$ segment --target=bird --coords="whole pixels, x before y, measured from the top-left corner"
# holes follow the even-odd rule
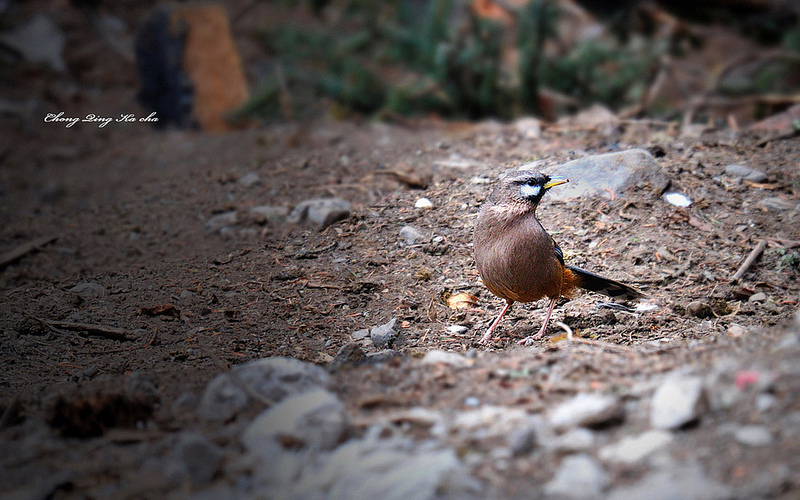
[[[482,281],[492,294],[506,301],[505,306],[478,343],[483,344],[490,342],[499,322],[515,302],[528,303],[547,297],[550,301],[544,322],[538,333],[524,339],[520,343],[541,338],[545,333],[556,302],[561,297],[570,298],[578,288],[600,293],[613,298],[631,300],[645,296],[641,292],[625,284],[564,263],[563,251],[541,224],[536,215],[537,208],[545,193],[551,188],[569,182],[568,177],[523,170],[518,170],[503,177],[482,206],[475,223],[473,236],[475,261]]]

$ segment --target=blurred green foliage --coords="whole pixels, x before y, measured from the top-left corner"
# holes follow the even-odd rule
[[[559,6],[554,0],[533,0],[514,13],[514,28],[494,20],[475,16],[466,0],[387,0],[380,2],[357,0],[331,0],[341,13],[335,21],[308,28],[286,25],[261,33],[260,40],[284,76],[272,75],[262,82],[249,102],[237,112],[238,116],[277,117],[288,112],[281,105],[281,93],[288,94],[293,116],[303,116],[312,112],[320,98],[332,99],[343,109],[366,114],[394,114],[408,116],[435,113],[448,118],[474,118],[491,117],[509,119],[525,114],[538,114],[540,110],[540,88],[547,88],[568,96],[581,105],[600,101],[615,109],[636,102],[664,49],[654,42],[623,45],[609,37],[577,43],[567,53],[556,56],[548,55],[544,45],[558,38]],[[503,63],[509,50],[517,54],[515,68]],[[309,9],[319,8],[314,2],[308,2]]]

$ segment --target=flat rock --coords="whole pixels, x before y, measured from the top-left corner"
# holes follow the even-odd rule
[[[673,435],[669,432],[661,430],[651,430],[636,436],[628,436],[623,438],[617,443],[603,447],[599,452],[599,456],[602,460],[607,461],[629,464],[633,464],[639,462],[656,451],[662,449],[673,440]]]
[[[651,403],[650,414],[651,425],[655,428],[669,430],[678,428],[698,418],[705,409],[707,405],[703,382],[700,377],[684,375],[671,375],[666,378],[656,390]]]
[[[549,420],[552,426],[557,429],[566,429],[577,426],[594,426],[620,419],[623,415],[623,408],[617,399],[611,396],[592,393],[579,393],[571,399],[559,404],[549,415]]]
[[[610,483],[609,475],[596,460],[585,454],[577,454],[565,457],[561,462],[554,477],[544,487],[545,494],[560,498],[583,499],[590,499],[601,498]]]
[[[260,183],[260,179],[259,175],[255,172],[248,172],[239,178],[237,182],[240,186],[245,187],[250,187],[259,183]]]
[[[323,498],[331,500],[370,499],[397,500],[447,498],[476,498],[482,487],[481,483],[470,476],[454,451],[449,448],[419,449],[409,440],[380,440],[364,439],[350,441],[340,446],[331,454],[322,458],[319,465],[305,470],[299,480],[286,485],[285,495],[273,495],[277,498]]]
[[[303,201],[296,205],[287,217],[287,221],[291,223],[296,223],[309,222],[324,228],[334,223],[349,217],[352,210],[351,202],[338,198],[317,198]]]
[[[751,182],[760,183],[766,182],[768,178],[766,174],[760,171],[744,165],[734,164],[725,166],[725,173],[730,176],[740,178]]]
[[[348,422],[344,405],[335,395],[324,389],[314,389],[300,394],[288,397],[273,407],[260,414],[250,425],[241,437],[242,444],[249,450],[256,452],[268,442],[284,442],[293,447],[302,446],[314,449],[327,450],[333,449],[344,435]]]
[[[102,285],[95,283],[88,282],[80,283],[69,289],[69,291],[75,293],[84,297],[104,297],[106,293],[105,289]]]
[[[759,425],[745,425],[737,428],[734,432],[734,436],[737,441],[742,444],[753,447],[766,446],[772,444],[773,440],[773,437],[771,433],[765,426]]]
[[[569,452],[575,452],[588,450],[594,446],[596,439],[595,433],[592,430],[580,427],[577,427],[570,430],[561,435],[549,440],[545,444],[547,448],[558,451]]]
[[[203,226],[204,231],[208,233],[219,232],[229,226],[236,224],[238,220],[237,213],[234,209],[234,211],[229,211],[216,214],[210,217]]]
[[[433,350],[427,352],[421,360],[423,364],[438,364],[440,363],[457,367],[467,366],[471,362],[466,357],[460,354],[452,352],[437,350]]]
[[[415,244],[424,238],[425,236],[422,232],[413,226],[407,225],[401,228],[399,234],[402,239],[404,239],[406,244],[410,246]]]
[[[701,467],[696,464],[690,464],[664,470],[651,472],[634,485],[619,487],[609,493],[608,500],[682,500],[686,499],[699,500],[718,500],[734,498],[729,487],[706,477]]]
[[[196,433],[188,432],[182,434],[178,439],[175,449],[176,455],[184,467],[193,486],[201,486],[207,484],[212,480],[218,469],[223,457],[222,449],[217,445],[206,437]]]
[[[390,321],[382,325],[375,327],[370,330],[370,337],[376,348],[381,349],[391,347],[392,345],[398,337],[400,331],[397,325],[398,319],[393,317]]]
[[[632,149],[624,151],[589,156],[568,162],[562,165],[544,169],[547,173],[563,175],[569,178],[570,182],[549,191],[548,196],[556,200],[564,200],[572,198],[591,198],[610,192],[617,196],[627,187],[633,185],[649,186],[659,196],[668,187],[670,180],[665,174],[661,173],[659,165],[650,153],[642,149]],[[537,169],[536,163],[522,166],[520,170],[532,168]]]
[[[261,206],[256,206],[251,208],[250,211],[256,222],[260,223],[267,222],[282,222],[287,218],[289,211],[287,207],[281,206],[271,206],[263,205]]]
[[[273,357],[252,361],[232,368],[238,379],[249,386],[249,388],[272,402],[277,402],[290,394],[295,394],[315,388],[332,388],[333,382],[331,376],[321,367],[292,358],[280,357]],[[223,373],[214,378],[206,387],[196,412],[201,418],[220,421],[228,419],[250,404],[250,396],[229,374]]]
[[[771,211],[775,212],[797,210],[799,205],[797,200],[789,200],[779,197],[767,197],[758,202],[759,207],[767,211]]]

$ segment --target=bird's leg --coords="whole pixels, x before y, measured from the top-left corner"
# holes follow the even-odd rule
[[[526,345],[529,340],[536,340],[541,338],[545,333],[552,313],[558,297],[557,295],[556,297],[552,298],[548,308],[547,314],[543,324],[541,328],[537,334],[527,337],[517,342],[521,345]]]
[[[491,339],[494,331],[502,318],[514,302],[511,300],[507,300],[505,307],[502,310],[497,318],[492,323],[488,330],[480,340],[478,344],[484,344],[488,343]]]

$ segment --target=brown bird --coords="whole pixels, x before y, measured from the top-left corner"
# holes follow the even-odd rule
[[[522,340],[537,339],[545,334],[556,300],[562,296],[570,297],[576,288],[598,292],[613,298],[632,299],[642,297],[642,293],[629,286],[575,267],[565,265],[562,250],[544,228],[536,217],[536,209],[546,191],[555,186],[569,182],[566,177],[528,171],[519,171],[504,177],[483,206],[477,218],[474,231],[474,252],[479,273],[486,287],[495,295],[506,300],[506,305],[479,342],[486,343],[490,340],[499,322],[514,302],[533,302],[545,297],[551,298],[544,323],[537,334]]]

